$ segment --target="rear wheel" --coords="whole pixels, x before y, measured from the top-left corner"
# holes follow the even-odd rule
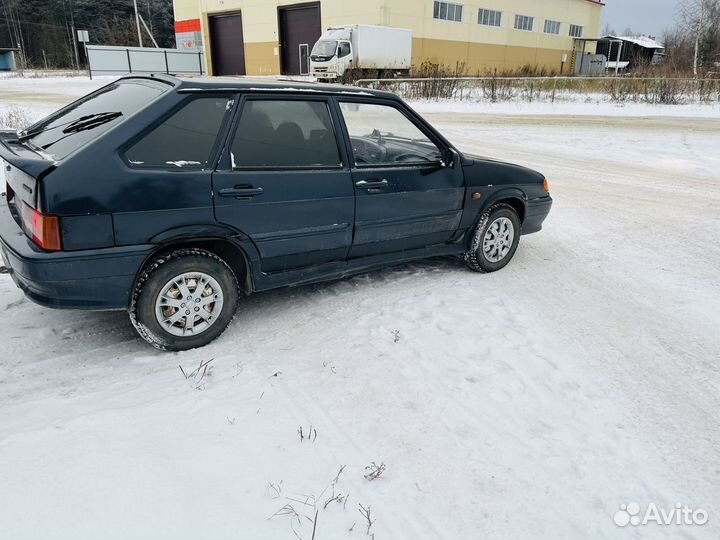
[[[493,272],[504,268],[510,261],[516,252],[520,236],[521,224],[518,214],[510,205],[500,203],[492,206],[483,213],[476,228],[468,251],[465,256],[465,260],[470,268],[479,272]]]
[[[158,257],[148,264],[135,285],[132,302],[129,312],[131,320],[141,337],[159,349],[179,351],[203,346],[218,337],[225,329],[235,314],[238,297],[238,284],[234,273],[224,261],[208,251],[197,249],[180,249]]]

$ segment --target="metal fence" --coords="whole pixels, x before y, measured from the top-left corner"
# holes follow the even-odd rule
[[[203,75],[205,63],[203,51],[187,51],[172,49],[88,45],[87,48],[90,77],[94,75],[119,75],[127,73],[158,73]]]
[[[590,101],[594,100],[618,103],[646,103],[667,104],[720,103],[720,79],[658,78],[603,77],[438,77],[431,78],[375,79],[362,79],[355,82],[358,86],[392,91],[408,99],[425,99],[434,100],[443,99],[499,102],[506,101]]]

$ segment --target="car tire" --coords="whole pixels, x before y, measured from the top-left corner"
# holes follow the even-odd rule
[[[468,266],[474,271],[487,273],[496,271],[505,267],[513,257],[517,249],[519,241],[521,228],[521,222],[516,210],[507,204],[499,203],[490,207],[481,215],[470,243],[469,249],[465,255],[465,260]]]
[[[238,281],[233,271],[221,258],[208,251],[192,248],[175,250],[157,257],[147,264],[136,282],[129,311],[130,319],[140,336],[153,346],[161,350],[178,351],[201,347],[217,338],[226,328],[235,315],[239,296]]]

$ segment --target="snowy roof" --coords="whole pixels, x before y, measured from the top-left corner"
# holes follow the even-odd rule
[[[602,39],[613,39],[620,40],[633,43],[638,45],[644,48],[653,49],[664,49],[664,45],[649,37],[645,36],[634,37],[624,36],[618,36],[608,35],[601,38]]]

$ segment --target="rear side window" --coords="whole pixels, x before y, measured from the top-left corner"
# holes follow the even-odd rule
[[[213,96],[192,99],[136,142],[125,153],[125,158],[133,167],[170,169],[179,168],[201,169],[207,167],[224,118],[230,108],[231,98],[227,96]]]
[[[335,132],[327,105],[325,101],[275,100],[248,100],[244,105],[231,147],[232,165],[234,169],[247,167],[258,168],[328,167],[341,167],[341,162]]]
[[[29,127],[25,132],[29,137],[29,144],[44,151],[54,159],[60,160],[97,138],[152,101],[171,87],[161,82],[129,79],[119,81],[104,88],[75,102],[63,110]]]

